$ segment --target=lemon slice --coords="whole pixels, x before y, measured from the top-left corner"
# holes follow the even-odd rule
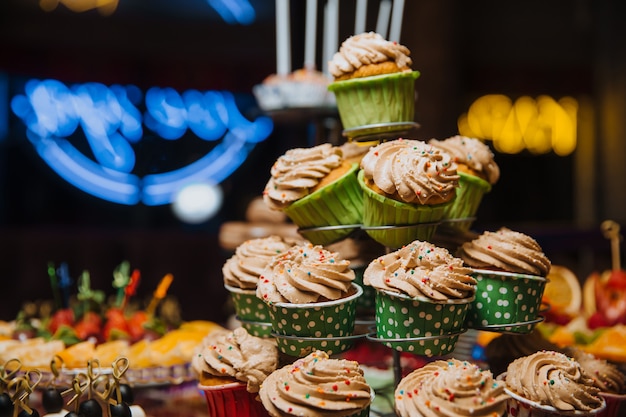
[[[548,281],[545,287],[543,297],[543,301],[548,303],[553,311],[574,315],[580,311],[582,303],[582,290],[577,276],[569,269],[563,266],[557,265],[552,265],[551,269],[547,277]]]

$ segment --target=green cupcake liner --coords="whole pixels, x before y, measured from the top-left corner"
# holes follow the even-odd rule
[[[269,303],[269,313],[272,326],[272,333],[277,339],[281,339],[281,349],[284,353],[300,355],[302,351],[302,342],[298,339],[317,338],[321,342],[325,339],[330,342],[337,337],[336,341],[346,337],[346,346],[352,347],[348,341],[350,336],[353,336],[356,316],[356,309],[357,299],[362,295],[363,291],[359,285],[352,283],[354,293],[347,297],[338,300],[315,303],[298,304],[286,303]],[[295,344],[295,348],[291,348],[291,344]]]
[[[304,357],[317,350],[325,351],[329,356],[347,351],[352,348],[357,340],[363,337],[363,335],[356,335],[340,337],[319,338],[313,337],[290,336],[273,333],[278,348],[281,353],[291,356],[300,357]]]
[[[448,206],[452,204],[454,200],[446,203],[434,205],[417,205],[400,202],[377,193],[365,184],[362,169],[358,175],[358,180],[363,192],[363,228],[370,237],[388,248],[397,249],[416,240],[429,241],[433,235]]]
[[[468,231],[471,226],[474,217],[479,207],[485,193],[489,192],[491,189],[489,182],[475,176],[462,172],[458,172],[460,177],[459,182],[459,186],[456,191],[456,197],[453,203],[445,209],[442,219],[446,220],[465,219],[469,219],[466,221],[458,221],[444,222],[445,226],[463,231]]]
[[[464,325],[469,306],[474,297],[450,301],[438,302],[422,297],[415,298],[382,290],[377,290],[376,297],[376,338],[387,346],[394,349],[429,356],[437,356],[452,352],[460,334],[464,332]]]
[[[519,333],[527,333],[531,331],[536,323],[540,321],[539,316],[541,305],[541,300],[547,279],[542,277],[530,275],[496,271],[475,269],[471,275],[475,278],[477,282],[475,299],[471,304],[467,317],[467,325],[471,328],[483,328],[490,326],[496,332],[498,328],[493,325],[509,325],[502,328],[506,331],[511,331]]]
[[[335,94],[339,115],[345,130],[356,127],[384,123],[414,121],[415,91],[415,81],[421,74],[417,71],[412,71],[366,77],[333,82],[327,88]]]
[[[356,175],[359,168],[358,164],[353,164],[350,170],[343,176],[336,181],[295,202],[284,209],[285,214],[300,228],[299,232],[313,244],[326,245],[344,238],[356,229],[362,223],[363,205],[363,195]],[[355,225],[355,227],[343,227],[323,229],[328,226],[344,226],[347,225]]]
[[[245,290],[230,286],[225,284],[225,288],[229,291],[235,308],[235,312],[239,321],[249,334],[259,337],[271,337],[271,326],[269,308],[263,301],[256,296],[256,290]]]

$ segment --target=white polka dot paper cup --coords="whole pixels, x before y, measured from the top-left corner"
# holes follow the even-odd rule
[[[547,279],[537,276],[497,271],[474,269],[472,275],[477,281],[475,300],[471,304],[467,317],[467,325],[471,328],[487,330],[497,332],[528,333],[532,331],[535,324],[541,321],[540,313],[541,301]]]
[[[226,285],[224,286],[230,293],[234,306],[237,318],[250,335],[261,337],[271,337],[271,333],[272,329],[270,319],[269,309],[266,303],[257,297],[255,290],[246,290]]]
[[[460,334],[465,331],[464,324],[469,307],[473,297],[469,298],[439,302],[420,297],[412,298],[405,295],[382,290],[378,290],[376,294],[376,311],[375,315],[376,327],[376,340],[391,348],[426,356],[438,356],[447,354],[452,352]]]
[[[605,403],[600,408],[589,411],[567,411],[559,410],[554,407],[547,405],[543,405],[520,396],[513,392],[505,388],[505,392],[511,397],[507,400],[506,411],[506,416],[513,417],[556,417],[560,416],[569,417],[584,417],[601,416],[603,411],[605,410]]]
[[[292,356],[302,357],[316,349],[340,353],[352,347],[354,340],[354,329],[356,317],[357,300],[363,293],[362,288],[353,282],[351,295],[338,300],[303,304],[281,303],[269,303],[269,312],[273,335],[277,340],[279,350],[283,353]]]

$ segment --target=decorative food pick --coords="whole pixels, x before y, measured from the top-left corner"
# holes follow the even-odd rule
[[[54,305],[55,309],[60,309],[63,307],[61,295],[59,289],[59,282],[58,278],[56,274],[56,269],[53,263],[49,261],[47,270],[49,277],[53,295]]]
[[[130,265],[128,261],[124,261],[114,269],[112,286],[117,289],[117,292],[115,305],[119,307],[122,305],[124,299],[126,286],[130,283]]]
[[[78,300],[84,302],[84,313],[85,313],[91,310],[91,305],[99,306],[104,302],[105,296],[104,292],[99,290],[92,290],[90,282],[90,276],[89,272],[85,270],[81,275],[78,280],[78,284],[77,289],[78,293],[77,296]]]
[[[73,283],[69,274],[69,269],[67,263],[63,262],[57,270],[56,272],[58,276],[58,285],[60,289],[62,302],[62,308],[68,308],[69,306],[70,293],[69,289]]]
[[[121,309],[124,309],[128,301],[136,292],[137,287],[140,281],[141,275],[139,269],[134,269],[130,277],[127,285],[124,290],[124,298],[122,302]]]
[[[34,370],[29,370],[17,377],[14,377],[9,383],[7,387],[8,392],[12,392],[13,394],[11,398],[14,406],[13,412],[13,416],[24,416],[39,417],[39,414],[36,409],[30,407],[29,404],[30,395],[42,379],[42,372],[36,369]]]
[[[170,286],[173,280],[173,275],[168,272],[161,280],[155,291],[154,290],[153,296],[146,310],[148,316],[153,316],[160,301],[165,297]]]
[[[79,415],[85,417],[102,417],[102,408],[99,402],[94,396],[98,394],[97,387],[101,380],[100,364],[97,359],[92,359],[88,361],[87,373],[83,372],[76,374],[72,381],[72,387],[65,391],[63,395],[73,392],[73,397],[68,401],[67,405],[75,404],[75,414],[69,415]],[[87,390],[87,400],[81,402],[81,398],[84,394]]]
[[[124,400],[123,396],[121,379],[129,366],[129,362],[127,358],[123,357],[120,357],[114,361],[112,365],[113,370],[112,375],[113,383],[106,399],[109,406],[109,413],[111,417],[132,417],[130,406],[132,402],[128,402]]]
[[[0,366],[0,417],[12,417],[15,409],[10,393],[9,395],[8,387],[10,382],[20,370],[21,366],[21,362],[17,359],[10,359]]]
[[[611,243],[612,269],[615,271],[621,270],[620,249],[620,242],[622,238],[620,231],[620,225],[612,220],[605,220],[601,225],[601,229],[605,238],[609,239]]]
[[[46,413],[58,413],[64,408],[64,401],[62,395],[62,391],[57,387],[56,382],[60,374],[57,364],[63,365],[63,360],[59,355],[55,355],[51,361],[50,366],[53,377],[48,383],[45,389],[42,393],[42,405]]]

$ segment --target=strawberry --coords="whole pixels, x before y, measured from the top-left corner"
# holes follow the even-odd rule
[[[69,308],[61,309],[57,310],[51,318],[48,324],[48,329],[52,334],[56,333],[56,332],[61,325],[73,326],[75,320],[73,310]]]
[[[603,314],[599,312],[595,312],[588,320],[587,325],[589,329],[594,330],[603,327],[607,327],[608,323]]]
[[[105,313],[106,321],[104,326],[103,333],[104,340],[111,340],[111,334],[113,330],[116,330],[115,334],[124,333],[128,334],[128,326],[124,314],[122,310],[116,308],[112,308]]]

